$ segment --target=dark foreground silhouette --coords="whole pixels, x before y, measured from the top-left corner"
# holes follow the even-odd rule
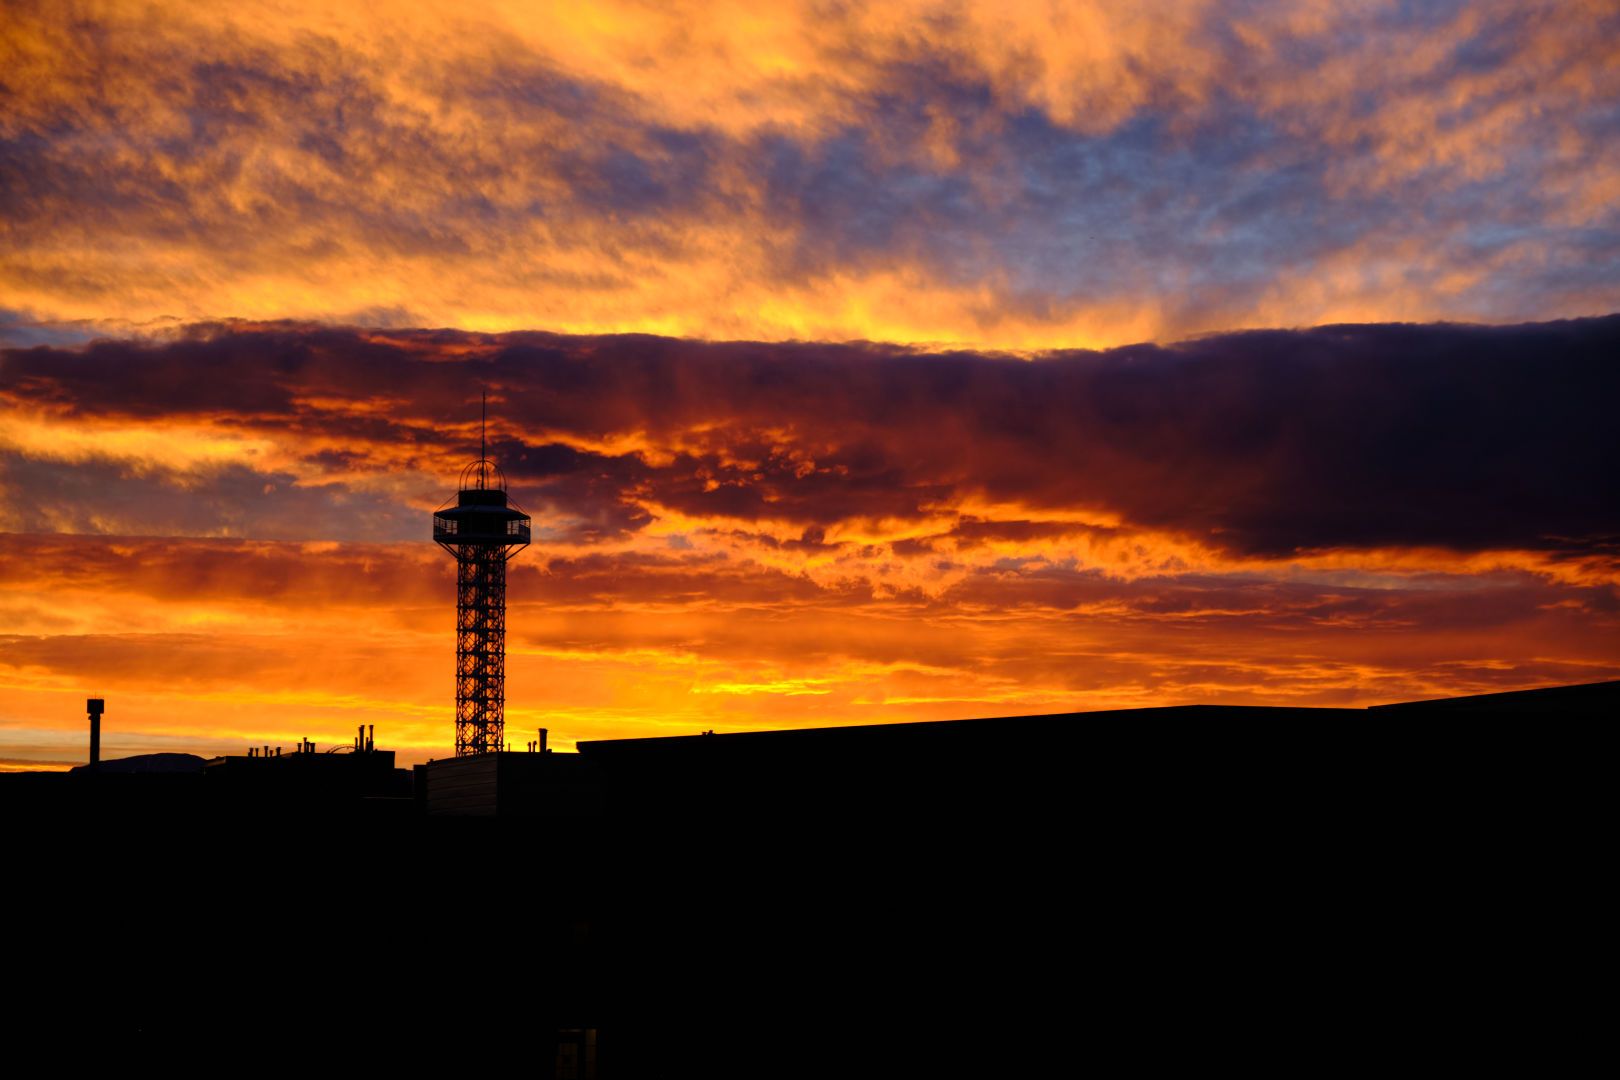
[[[6,1024],[81,1047],[241,1048],[244,1037],[328,1041],[481,1071],[513,1065],[536,1076],[1029,1075],[1042,1060],[1064,1068],[1275,1067],[1382,1064],[1407,1039],[1494,1039],[1502,1060],[1554,1061],[1569,1043],[1521,1038],[1544,1019],[1522,988],[1580,947],[1609,846],[1610,732],[1620,705],[1620,682],[1363,710],[1202,707],[587,743],[575,754],[500,754],[396,771],[385,752],[220,759],[199,771],[0,777],[15,935],[8,985],[29,990]]]

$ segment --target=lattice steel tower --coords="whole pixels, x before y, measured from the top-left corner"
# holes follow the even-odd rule
[[[456,756],[496,752],[504,748],[505,586],[507,561],[530,542],[530,518],[508,502],[504,474],[487,457],[482,444],[480,458],[462,470],[454,506],[446,505],[433,513],[433,538],[457,559]]]

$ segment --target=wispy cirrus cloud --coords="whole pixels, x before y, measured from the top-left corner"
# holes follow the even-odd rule
[[[336,13],[323,6],[102,8],[75,18],[58,5],[17,5],[0,72],[4,283],[15,342],[79,321],[298,317],[371,324],[653,332],[716,338],[813,338],[976,343],[1015,348],[1113,345],[1243,327],[1443,318],[1497,322],[1600,313],[1616,308],[1620,24],[1609,5],[1503,2],[1424,6],[1179,3],[1129,11],[1093,4],[749,5],[734,12],[643,5],[447,7],[412,4]]]

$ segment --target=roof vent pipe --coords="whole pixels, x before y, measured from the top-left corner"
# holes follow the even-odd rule
[[[90,728],[89,763],[90,771],[94,772],[99,770],[100,749],[100,718],[104,711],[104,698],[87,698],[87,710]]]

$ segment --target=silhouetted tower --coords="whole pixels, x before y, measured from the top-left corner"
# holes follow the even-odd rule
[[[100,746],[100,721],[104,711],[104,698],[87,698],[87,714],[89,719],[90,729],[89,770],[93,772],[99,770]]]
[[[434,512],[433,538],[457,559],[458,587],[456,685],[456,756],[493,753],[504,748],[505,563],[530,541],[530,518],[508,502],[504,475],[487,457],[482,436],[480,458],[462,470],[454,507],[447,505]]]

